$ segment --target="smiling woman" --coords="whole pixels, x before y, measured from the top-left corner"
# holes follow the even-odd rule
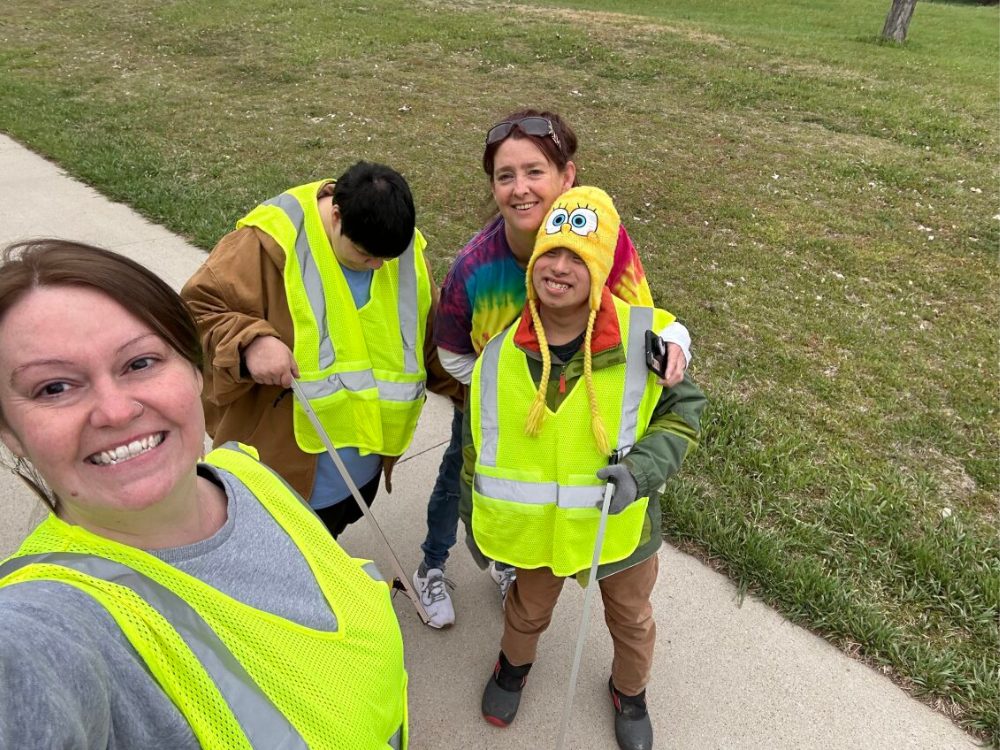
[[[104,306],[111,304],[149,334],[161,348],[190,365],[189,370],[200,370],[202,355],[199,339],[189,316],[166,284],[127,258],[59,239],[11,246],[4,252],[0,282],[0,320],[6,323],[0,330],[0,339],[8,354],[0,359],[6,376],[0,378],[0,437],[18,459],[27,458],[29,434],[21,435],[19,429],[46,429],[31,422],[36,416],[57,413],[56,408],[79,400],[81,393],[73,387],[83,385],[70,378],[53,377],[70,374],[67,345],[88,356],[93,332],[99,334],[104,327],[117,321],[122,315],[105,316],[107,309],[87,310],[90,305]],[[47,505],[55,509],[59,501],[23,460],[15,464],[22,477]],[[143,359],[129,368],[136,370],[152,363]],[[58,356],[52,356],[48,343],[58,350]],[[44,437],[37,448],[46,448]]]
[[[0,437],[15,456],[28,460],[45,480],[60,518],[110,538],[143,547],[167,547],[190,543],[216,531],[226,517],[222,495],[210,482],[196,482],[196,465],[203,447],[204,420],[199,401],[201,373],[146,324],[104,294],[88,287],[40,286],[30,290],[9,310],[0,329],[0,403],[4,419]]]
[[[370,565],[347,556],[298,496],[257,460],[253,448],[235,444],[217,449],[201,462],[205,422],[201,404],[201,350],[195,326],[178,295],[142,266],[108,251],[58,239],[9,246],[0,257],[0,437],[16,471],[52,511],[0,568],[0,666],[5,688],[0,699],[0,747],[332,748],[406,746],[405,687],[401,637],[387,588]],[[366,624],[341,633],[344,621]]]

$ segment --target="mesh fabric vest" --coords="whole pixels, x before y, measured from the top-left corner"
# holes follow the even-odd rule
[[[426,375],[423,358],[423,344],[431,297],[430,281],[422,253],[427,243],[417,229],[410,247],[398,258],[386,261],[372,276],[369,301],[360,309],[355,306],[349,287],[330,244],[317,206],[317,193],[328,179],[290,189],[254,209],[237,223],[237,227],[254,226],[270,235],[285,251],[283,279],[294,330],[293,354],[300,370],[300,384],[336,447],[356,447],[363,453],[401,455],[409,445],[425,398]],[[321,453],[326,449],[298,401],[293,406],[294,435],[300,449],[308,453]]]
[[[207,462],[233,473],[248,486],[302,553],[336,619],[336,631],[319,631],[245,605],[141,550],[100,537],[50,515],[4,565],[30,562],[0,580],[0,587],[36,580],[59,581],[89,594],[110,613],[164,692],[184,715],[203,748],[278,748],[338,749],[406,747],[406,686],[401,635],[387,585],[367,575],[363,561],[349,557],[281,479],[245,452],[220,447],[208,455]],[[186,640],[170,622],[172,614],[155,608],[125,583],[131,577],[144,579],[178,597],[194,611],[183,621]],[[87,563],[111,564],[128,572],[116,580],[97,578],[79,571]],[[204,657],[195,644],[217,638],[222,646]],[[249,727],[267,710],[275,712],[255,736]],[[37,557],[74,560],[73,567],[34,561]],[[259,708],[247,708],[244,696],[257,691]],[[211,630],[191,638],[203,624]]]
[[[472,432],[477,454],[473,491],[472,527],[476,543],[486,557],[526,569],[548,567],[558,576],[571,576],[590,566],[599,522],[604,485],[595,472],[608,464],[609,457],[600,453],[591,431],[591,415],[584,379],[578,379],[556,412],[546,407],[546,416],[536,438],[525,434],[525,420],[538,388],[529,372],[526,356],[514,343],[516,324],[488,344],[498,359],[491,365],[491,352],[484,350],[474,372],[470,396]],[[630,337],[630,307],[615,298],[615,306],[627,363],[592,370],[599,410],[613,447],[626,452],[645,432],[662,389],[645,369],[643,337],[645,326]],[[619,514],[609,515],[600,560],[601,565],[625,559],[639,544],[649,498],[640,498]],[[484,429],[486,389],[496,388],[496,422],[493,434]],[[625,446],[616,441],[623,420],[623,408],[632,410],[635,427],[634,439]],[[642,307],[658,331],[669,322],[669,313]],[[628,396],[626,372],[629,366],[643,368],[633,381],[638,391]]]

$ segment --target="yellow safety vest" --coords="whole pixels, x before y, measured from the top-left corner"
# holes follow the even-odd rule
[[[293,354],[300,370],[300,383],[312,406],[336,447],[356,447],[363,454],[401,455],[410,444],[425,398],[424,334],[431,301],[431,283],[422,253],[427,243],[417,229],[411,244],[400,257],[388,261],[373,274],[369,302],[358,310],[325,231],[317,205],[317,192],[331,180],[323,180],[291,189],[263,203],[238,222],[236,227],[255,226],[270,235],[285,250],[284,284],[294,330]],[[326,448],[297,400],[293,408],[294,434],[299,448],[307,453],[322,453]]]
[[[50,515],[0,568],[0,587],[44,579],[70,585],[93,597],[110,613],[166,694],[186,718],[201,746],[212,749],[355,750],[362,748],[405,748],[407,744],[406,684],[401,633],[391,604],[389,587],[366,572],[369,562],[348,557],[319,521],[277,475],[257,461],[254,449],[243,446],[212,450],[206,462],[231,472],[245,483],[285,531],[305,558],[337,621],[335,631],[319,631],[248,606],[143,551],[100,537]]]
[[[548,409],[538,437],[525,434],[525,419],[537,391],[523,354],[514,342],[517,323],[488,343],[474,369],[470,398],[472,432],[477,454],[473,487],[472,529],[477,545],[486,557],[525,569],[548,567],[558,576],[570,576],[590,567],[599,523],[604,486],[595,472],[609,463],[609,457],[600,453],[590,431],[591,415],[585,385],[579,379],[555,413]],[[645,365],[645,330],[661,330],[674,318],[667,312],[646,307],[631,307],[615,298],[615,305],[627,362],[592,371],[599,411],[620,458],[644,435],[662,390]],[[627,558],[638,546],[649,499],[645,496],[628,506],[622,513],[609,516],[600,561],[602,565]]]

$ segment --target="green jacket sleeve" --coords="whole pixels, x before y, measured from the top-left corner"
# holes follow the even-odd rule
[[[700,435],[700,417],[708,400],[686,373],[683,381],[672,388],[665,388],[655,408],[650,425],[642,439],[638,441],[623,461],[636,480],[639,497],[654,496],[667,479],[678,471],[688,451],[697,447]]]

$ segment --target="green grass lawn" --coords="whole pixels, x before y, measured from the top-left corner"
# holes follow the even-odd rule
[[[702,448],[665,496],[667,538],[724,568],[742,587],[879,669],[993,744],[1000,742],[1000,635],[998,320],[1000,26],[996,6],[918,2],[905,46],[876,44],[890,0],[604,0],[491,3],[479,0],[327,2],[256,0],[200,2],[6,0],[0,24],[0,129],[55,160],[71,173],[209,249],[251,206],[293,184],[337,174],[359,157],[392,163],[411,180],[438,276],[483,220],[488,195],[479,162],[485,129],[508,110],[533,103],[563,112],[579,131],[581,179],[611,191],[642,254],[656,299],[687,322],[695,337],[694,376],[711,398]]]

